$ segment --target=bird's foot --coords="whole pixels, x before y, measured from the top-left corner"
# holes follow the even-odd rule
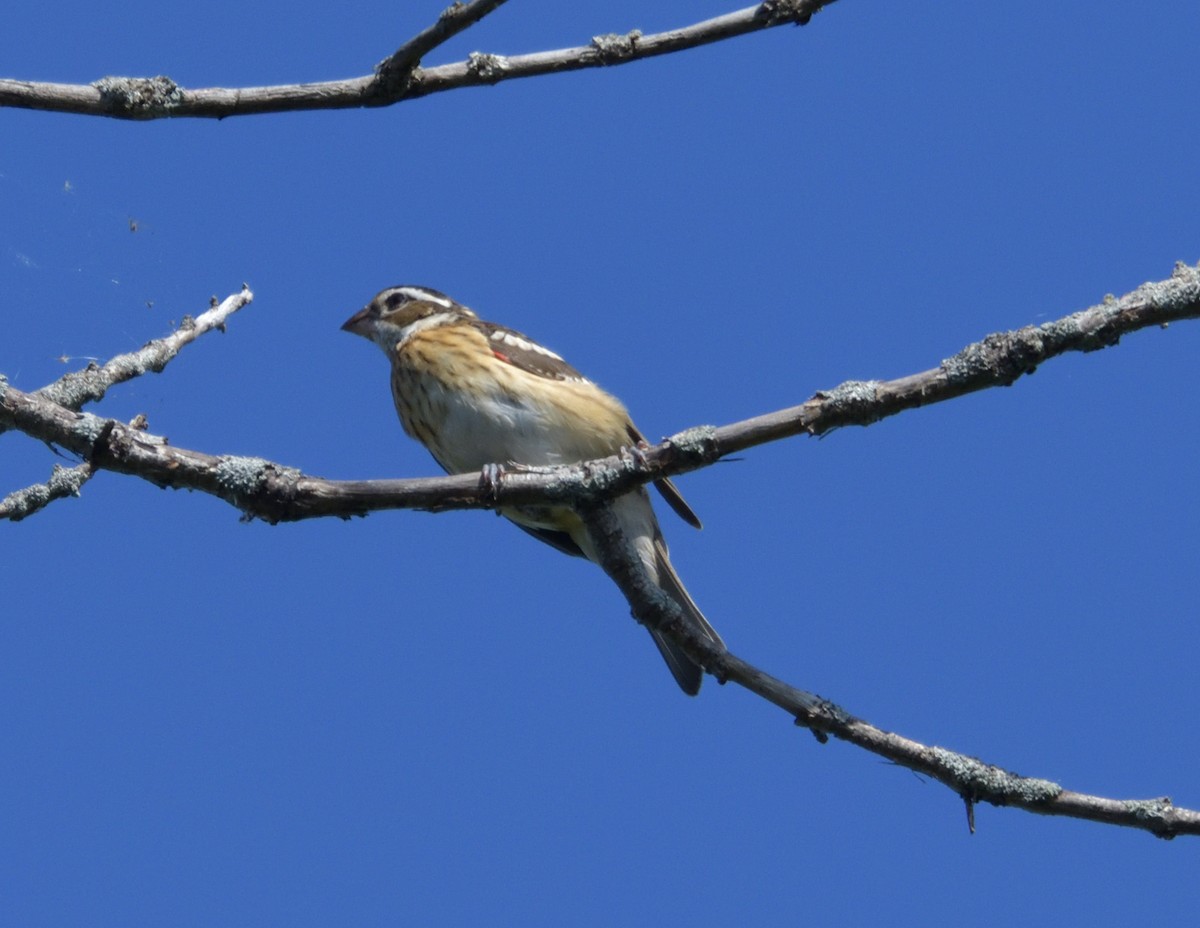
[[[495,463],[484,464],[480,474],[480,487],[488,501],[494,504],[499,503],[499,493],[505,470],[503,465]]]
[[[622,446],[621,451],[622,456],[628,455],[637,467],[644,467],[647,461],[646,451],[652,446],[644,440],[640,440],[629,446]]]

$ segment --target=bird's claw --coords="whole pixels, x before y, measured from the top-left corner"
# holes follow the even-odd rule
[[[628,455],[638,467],[644,467],[647,462],[646,450],[650,447],[649,443],[644,440],[640,440],[632,445],[622,447],[622,452]]]
[[[494,504],[498,503],[500,489],[505,469],[503,465],[496,463],[484,464],[480,474],[480,487],[489,501]]]

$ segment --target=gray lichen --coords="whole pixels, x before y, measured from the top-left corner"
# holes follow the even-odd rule
[[[669,437],[668,442],[682,454],[690,458],[706,459],[712,452],[716,443],[716,428],[707,424],[687,429]]]
[[[1157,799],[1145,800],[1126,800],[1122,805],[1137,819],[1143,821],[1161,821],[1165,820],[1167,813],[1173,809],[1173,805],[1169,796]]]
[[[1036,327],[1029,326],[1013,331],[991,334],[981,341],[969,345],[957,354],[941,362],[941,369],[951,385],[971,384],[983,379],[1010,383],[1023,374],[1033,373],[1047,355],[1047,333]]]
[[[638,30],[633,30],[625,34],[610,33],[594,36],[591,41],[591,45],[595,48],[601,60],[605,63],[613,63],[630,58],[635,54],[637,42],[642,38],[642,32]]]
[[[494,82],[500,80],[509,67],[507,59],[503,56],[488,53],[474,52],[468,56],[467,68],[470,72],[475,74],[481,79],[488,82]]]
[[[949,773],[959,791],[974,798],[1001,803],[1006,800],[1017,800],[1024,804],[1045,802],[1057,798],[1063,791],[1059,784],[1043,779],[1025,777],[982,762],[975,758],[934,746],[930,751],[938,765]]]
[[[870,381],[846,381],[831,390],[822,392],[822,397],[831,404],[855,406],[863,404],[873,404],[877,399],[879,381],[872,380]]]
[[[130,116],[147,118],[165,113],[183,101],[183,91],[168,76],[158,76],[150,78],[103,77],[90,85],[98,91],[104,103],[114,111]]]
[[[1064,318],[1039,325],[1039,331],[1051,342],[1071,341],[1078,338],[1084,334],[1084,328],[1083,321],[1088,311],[1074,313]]]
[[[823,416],[829,421],[851,422],[860,424],[876,421],[879,417],[877,406],[879,398],[880,381],[847,381],[828,391],[822,391],[816,396],[824,402]]]
[[[87,463],[68,468],[55,463],[50,479],[45,483],[37,484],[12,493],[0,500],[0,518],[6,518],[14,522],[19,521],[37,512],[56,499],[68,496],[78,497],[83,484],[91,477],[92,469]]]
[[[74,426],[74,431],[90,443],[96,442],[112,420],[87,413],[81,413]]]
[[[224,490],[237,496],[252,496],[261,488],[267,478],[271,462],[260,457],[234,456],[221,456],[214,470],[214,476],[219,486]]]

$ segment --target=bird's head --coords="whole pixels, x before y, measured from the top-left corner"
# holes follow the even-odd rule
[[[386,351],[390,351],[409,335],[418,330],[448,323],[464,318],[474,318],[474,313],[441,292],[430,288],[403,284],[382,290],[362,309],[346,321],[341,328],[345,331],[370,339]]]

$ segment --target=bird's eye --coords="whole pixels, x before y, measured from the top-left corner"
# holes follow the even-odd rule
[[[409,301],[408,296],[401,292],[393,292],[386,297],[385,302],[386,309],[390,311],[394,310]]]

